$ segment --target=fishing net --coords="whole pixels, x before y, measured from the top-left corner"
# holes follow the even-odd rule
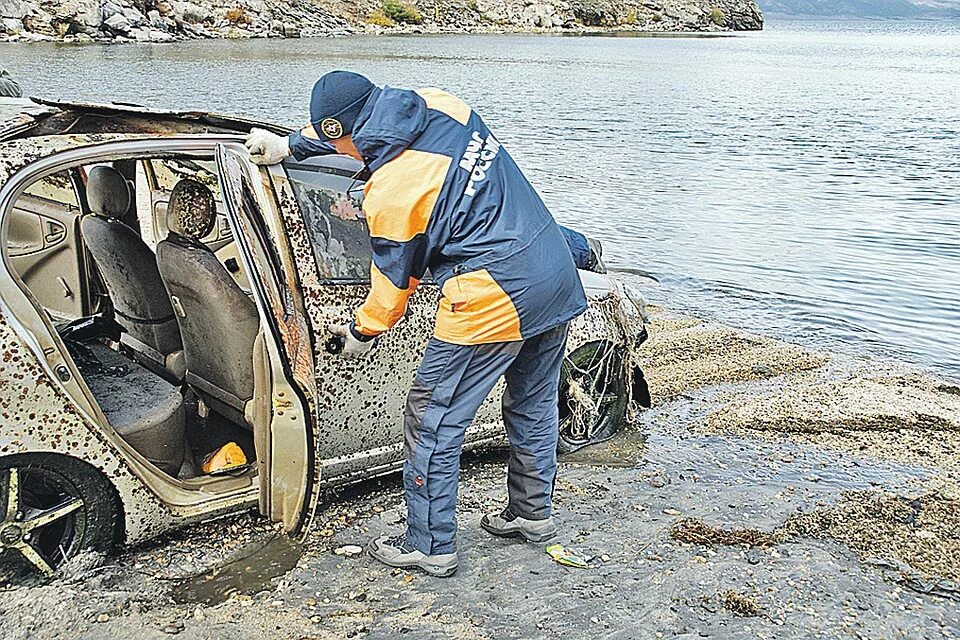
[[[626,419],[633,422],[641,408],[635,378],[637,367],[638,341],[634,338],[642,328],[636,325],[642,321],[638,314],[631,317],[624,305],[632,304],[621,295],[611,293],[600,299],[592,301],[591,312],[593,322],[601,327],[604,338],[590,354],[588,358],[580,359],[577,351],[565,356],[564,367],[566,390],[561,390],[569,415],[568,433],[575,441],[589,440],[602,417],[603,405],[626,400]]]

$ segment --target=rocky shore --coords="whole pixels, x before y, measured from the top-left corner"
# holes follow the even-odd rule
[[[898,364],[816,351],[653,308],[650,340],[637,352],[656,402],[632,426],[611,440],[562,457],[554,499],[560,530],[557,540],[592,558],[585,570],[559,566],[544,551],[544,546],[493,538],[476,526],[482,513],[501,508],[506,498],[503,450],[465,455],[459,494],[460,571],[442,580],[377,564],[360,550],[371,537],[404,526],[402,486],[396,474],[329,493],[303,540],[290,540],[262,518],[246,515],[195,526],[109,558],[79,556],[52,581],[0,586],[0,637],[18,640],[41,637],[100,640],[128,638],[209,640],[240,635],[272,640],[328,638],[581,638],[784,639],[839,638],[901,638],[943,640],[960,636],[960,386]]]
[[[0,42],[49,41],[84,43],[171,42],[181,40],[211,38],[285,38],[393,33],[576,32],[609,31],[683,32],[715,32],[763,29],[763,17],[755,0],[290,0],[243,0],[231,1],[189,0],[0,0]]]

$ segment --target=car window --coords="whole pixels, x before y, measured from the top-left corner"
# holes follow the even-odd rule
[[[52,202],[61,203],[79,212],[79,203],[68,171],[61,171],[33,183],[25,189],[24,193],[39,198]]]
[[[218,203],[221,199],[220,189],[217,179],[215,161],[198,160],[179,158],[164,158],[152,160],[151,162],[158,189],[169,192],[182,178],[191,178],[209,187]]]
[[[305,162],[285,161],[284,167],[303,217],[313,252],[318,265],[320,278],[369,281],[370,265],[372,254],[366,222],[362,210],[363,182],[355,177],[361,168],[359,164],[341,157],[314,158]]]

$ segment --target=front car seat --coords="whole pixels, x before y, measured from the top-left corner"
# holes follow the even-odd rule
[[[209,406],[238,424],[248,424],[243,414],[254,393],[254,344],[259,331],[259,318],[256,306],[236,283],[210,249],[200,241],[211,232],[216,219],[215,199],[207,187],[193,179],[182,179],[172,190],[167,215],[168,237],[157,245],[158,267],[166,285],[183,340],[187,382]]]
[[[93,214],[81,218],[81,231],[84,242],[99,270],[112,302],[116,321],[126,330],[120,339],[135,352],[142,364],[159,373],[165,372],[178,381],[184,376],[184,365],[180,332],[152,250],[132,228],[118,219],[126,214],[131,202],[131,190],[124,176],[114,168],[100,165],[90,169],[86,188],[88,205]]]

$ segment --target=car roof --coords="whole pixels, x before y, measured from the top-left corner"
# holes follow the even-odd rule
[[[10,177],[22,168],[35,161],[61,151],[118,140],[126,140],[149,137],[124,134],[71,134],[69,135],[37,136],[0,142],[0,186],[4,185]]]
[[[116,140],[126,140],[144,137],[208,134],[244,134],[255,126],[280,134],[287,134],[291,129],[279,125],[246,118],[203,111],[156,109],[127,104],[103,104],[32,98],[0,98],[0,186],[21,168],[40,158],[68,149]]]
[[[21,98],[0,98],[0,140],[16,136],[19,133],[29,130],[39,121],[57,111],[55,107],[37,103],[29,99]]]
[[[277,124],[236,116],[218,114],[207,111],[155,109],[129,104],[103,104],[34,98],[18,99],[0,99],[0,150],[3,142],[28,137],[73,134],[111,134],[115,133],[165,135],[217,133],[244,134],[255,126],[280,134],[290,133],[291,129]]]

